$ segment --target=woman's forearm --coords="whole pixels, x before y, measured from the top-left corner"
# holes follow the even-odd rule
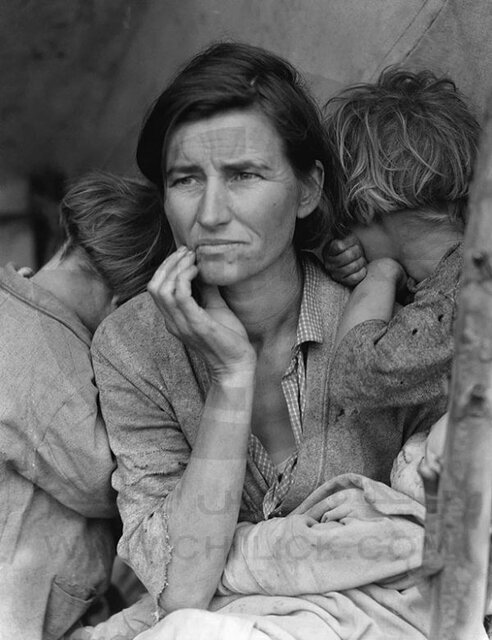
[[[159,604],[166,612],[186,607],[206,608],[214,594],[225,564],[237,522],[244,480],[254,387],[254,372],[246,371],[222,381],[213,383],[208,393],[197,438],[193,446],[193,452],[182,478],[168,500],[168,526],[170,542],[173,548],[172,560],[168,569],[168,585],[161,595]]]

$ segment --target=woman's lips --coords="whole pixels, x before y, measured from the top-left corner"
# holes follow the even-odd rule
[[[213,253],[222,252],[234,247],[242,243],[238,241],[230,240],[213,240],[209,241],[205,241],[201,242],[196,245],[196,251],[200,253]]]

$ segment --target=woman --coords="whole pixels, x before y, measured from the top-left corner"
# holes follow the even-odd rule
[[[169,248],[170,239],[157,190],[150,185],[105,174],[94,174],[77,181],[62,201],[60,218],[66,238],[62,248],[31,278],[24,277],[11,266],[0,269],[0,305],[2,314],[0,388],[0,567],[0,637],[57,640],[74,624],[78,624],[95,598],[107,591],[114,557],[114,519],[118,514],[109,479],[114,466],[99,408],[90,355],[90,344],[93,332],[102,319],[118,305],[142,291]]]
[[[140,169],[163,193],[165,210],[178,248],[160,267],[148,287],[151,294],[138,297],[112,315],[98,331],[93,344],[94,365],[111,446],[118,460],[114,480],[124,527],[119,549],[166,613],[184,607],[207,608],[214,594],[226,562],[238,520],[254,522],[289,513],[320,484],[340,473],[354,472],[387,482],[393,459],[409,435],[432,424],[445,407],[423,404],[404,411],[388,408],[354,412],[327,402],[327,383],[334,338],[348,292],[327,277],[315,260],[301,251],[314,245],[330,226],[330,155],[316,107],[292,66],[267,51],[243,44],[216,44],[194,58],[161,94],[143,128],[137,152]]]

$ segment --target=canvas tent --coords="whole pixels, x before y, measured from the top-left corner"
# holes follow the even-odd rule
[[[492,9],[490,0],[164,0],[70,0],[52,0],[42,3],[13,0],[0,6],[0,71],[2,79],[2,112],[0,176],[10,173],[28,175],[47,167],[63,170],[69,176],[94,167],[128,172],[135,170],[133,155],[140,125],[146,109],[179,64],[208,43],[219,38],[235,38],[270,49],[288,58],[306,75],[315,94],[322,102],[347,83],[373,80],[386,65],[403,63],[411,68],[428,67],[452,76],[481,112],[492,83],[489,71],[492,54]]]

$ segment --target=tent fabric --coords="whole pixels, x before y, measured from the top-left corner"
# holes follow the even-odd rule
[[[393,65],[401,65],[412,70],[431,69],[439,75],[449,75],[469,99],[479,117],[483,114],[492,85],[491,65],[492,61],[492,3],[488,0],[391,0],[392,8],[389,12],[389,2],[370,0],[364,3],[364,11],[370,19],[366,22],[368,33],[359,44],[350,33],[348,46],[351,50],[351,60],[339,59],[336,49],[327,64],[325,74],[306,72],[315,95],[323,102],[345,86],[358,82],[374,82],[385,67]],[[331,17],[344,26],[347,16],[353,15],[356,21],[358,0],[349,0],[342,5],[337,2]],[[363,25],[359,23],[358,28],[363,30]]]

